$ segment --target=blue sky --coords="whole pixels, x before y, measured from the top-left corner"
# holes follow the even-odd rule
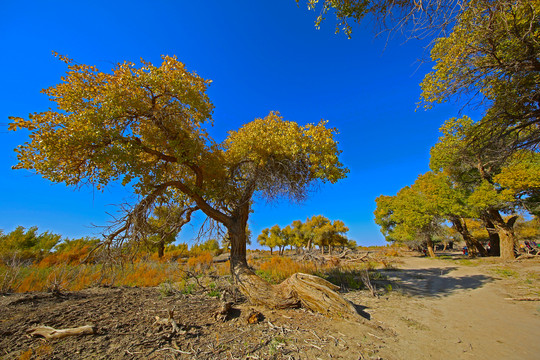
[[[417,60],[424,55],[425,43],[396,37],[387,44],[385,38],[374,38],[374,33],[368,25],[354,27],[352,41],[342,34],[334,35],[334,22],[330,17],[318,31],[313,25],[317,14],[292,0],[264,1],[181,0],[127,1],[31,1],[3,0],[0,4],[0,39],[4,54],[0,59],[2,74],[0,118],[0,228],[7,232],[19,225],[34,226],[72,238],[100,233],[93,225],[106,225],[117,204],[133,199],[128,190],[116,184],[102,192],[89,188],[76,189],[53,183],[27,171],[10,169],[17,162],[13,148],[27,140],[28,132],[7,132],[8,116],[26,117],[29,113],[47,110],[52,105],[40,90],[58,83],[66,68],[50,54],[55,51],[82,63],[94,65],[104,71],[110,70],[114,63],[126,60],[137,62],[141,57],[158,65],[161,54],[176,55],[192,71],[213,82],[208,93],[215,106],[213,136],[221,141],[229,130],[237,129],[243,124],[277,109],[286,119],[305,124],[325,119],[340,131],[339,139],[343,163],[351,170],[348,178],[334,185],[324,185],[302,205],[291,204],[286,201],[271,204],[256,203],[249,225],[256,236],[264,228],[277,224],[285,226],[294,220],[322,214],[333,220],[341,219],[350,227],[349,237],[361,245],[382,245],[386,242],[372,219],[376,197],[382,194],[392,195],[428,170],[429,150],[439,136],[438,129],[445,120],[457,114],[454,105],[443,105],[429,111],[416,108],[420,92],[419,84],[433,64],[420,64]],[[194,234],[188,227],[181,235],[181,241],[189,242]]]

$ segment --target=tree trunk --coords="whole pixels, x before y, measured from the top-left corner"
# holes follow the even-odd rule
[[[165,243],[164,239],[161,239],[159,243],[158,244],[158,257],[161,259],[164,255],[164,251]]]
[[[516,245],[515,236],[512,229],[501,228],[499,231],[499,235],[501,242],[500,251],[500,255],[501,259],[506,260],[511,260],[515,259],[515,251]]]
[[[515,259],[516,255],[516,250],[517,242],[513,227],[516,220],[518,216],[514,216],[509,219],[508,222],[505,222],[498,210],[490,209],[487,213],[495,228],[498,234],[500,241],[500,255],[501,259],[506,260],[510,260]]]
[[[349,318],[359,318],[354,306],[337,293],[338,287],[321,278],[312,275],[296,273],[278,285],[269,284],[254,273],[248,266],[246,258],[246,236],[245,232],[249,211],[244,214],[240,214],[240,220],[232,223],[228,228],[231,244],[230,269],[235,282],[239,289],[248,299],[251,303],[278,309],[299,307],[301,306],[328,316],[338,318],[344,317]]]
[[[472,236],[468,230],[466,223],[463,218],[457,217],[452,217],[451,220],[454,227],[462,236],[468,248],[469,257],[474,257],[478,253],[483,256],[487,256],[488,254],[486,250],[482,244],[478,240]]]
[[[489,254],[492,256],[500,256],[500,238],[498,233],[492,221],[486,218],[484,218],[485,226],[489,236],[490,242],[490,247]]]
[[[428,236],[427,241],[427,245],[428,253],[430,257],[435,258],[436,256],[434,250],[434,245],[432,240],[430,236]]]

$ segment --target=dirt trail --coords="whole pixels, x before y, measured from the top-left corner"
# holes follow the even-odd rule
[[[538,301],[511,301],[505,299],[534,295],[538,296],[539,262],[514,263],[505,265],[494,263],[488,263],[477,266],[464,266],[455,261],[447,261],[413,257],[405,258],[398,271],[387,273],[401,287],[402,297],[389,295],[386,306],[379,300],[370,300],[373,309],[364,310],[372,315],[374,321],[381,321],[383,325],[395,330],[397,340],[389,356],[401,359],[537,359],[540,355],[540,307]],[[498,276],[498,272],[511,275],[506,278]]]
[[[251,306],[244,302],[236,302],[230,315],[225,322],[216,321],[214,314],[222,302],[206,294],[162,296],[157,288],[96,288],[59,295],[40,293],[0,296],[0,359],[18,359],[25,356],[29,359],[315,359],[415,359],[538,359],[540,352],[540,301],[513,301],[506,298],[540,297],[540,259],[501,264],[494,259],[462,260],[458,256],[453,260],[434,260],[416,257],[397,258],[396,270],[383,270],[388,279],[375,282],[381,290],[378,298],[372,297],[367,290],[346,292],[345,297],[352,301],[368,320],[357,322],[332,320],[321,315],[301,310],[270,310]],[[61,329],[93,323],[98,329],[97,334],[46,342],[26,335],[26,329],[39,324]],[[175,309],[174,318],[182,330],[173,334],[168,326],[155,326],[155,316],[166,317],[169,309]],[[251,324],[247,321],[255,310],[262,314],[261,321]]]

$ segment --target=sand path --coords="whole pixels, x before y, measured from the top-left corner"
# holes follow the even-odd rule
[[[397,271],[388,272],[389,277],[401,285],[401,296],[390,295],[385,299],[374,300],[365,311],[372,315],[372,320],[378,321],[385,327],[391,328],[396,334],[395,341],[387,346],[387,358],[410,359],[540,359],[540,303],[536,301],[510,301],[506,298],[515,298],[519,294],[538,287],[538,277],[540,266],[538,262],[500,265],[487,263],[479,266],[462,266],[458,261],[438,260],[411,257],[405,258]],[[514,272],[507,278],[498,276],[497,270],[502,268]],[[384,301],[388,302],[386,307]]]

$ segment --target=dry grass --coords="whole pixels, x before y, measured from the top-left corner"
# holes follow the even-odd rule
[[[303,273],[314,274],[318,269],[314,263],[310,262],[298,262],[287,257],[275,256],[259,264],[256,273],[266,280],[274,284],[283,281],[291,275],[299,272]]]
[[[88,254],[89,248],[80,248],[60,254],[49,255],[35,264],[25,265],[14,263],[10,266],[0,264],[0,292],[65,291],[76,291],[96,286],[157,287],[164,283],[179,284],[181,289],[190,284],[189,278],[200,277],[216,278],[230,274],[230,262],[214,264],[212,255],[208,250],[186,259],[180,256],[182,251],[160,258],[147,254],[129,264],[117,265],[96,262],[80,264],[80,261]],[[267,256],[263,253],[256,252],[256,256],[250,256],[250,264],[259,276],[272,283],[279,283],[293,274],[298,272],[318,275],[344,288],[355,289],[362,287],[362,281],[359,275],[362,269],[372,270],[380,264],[369,262],[353,265],[341,263],[336,257],[323,264],[310,261],[298,261],[286,256]],[[392,252],[383,258],[396,256]]]

